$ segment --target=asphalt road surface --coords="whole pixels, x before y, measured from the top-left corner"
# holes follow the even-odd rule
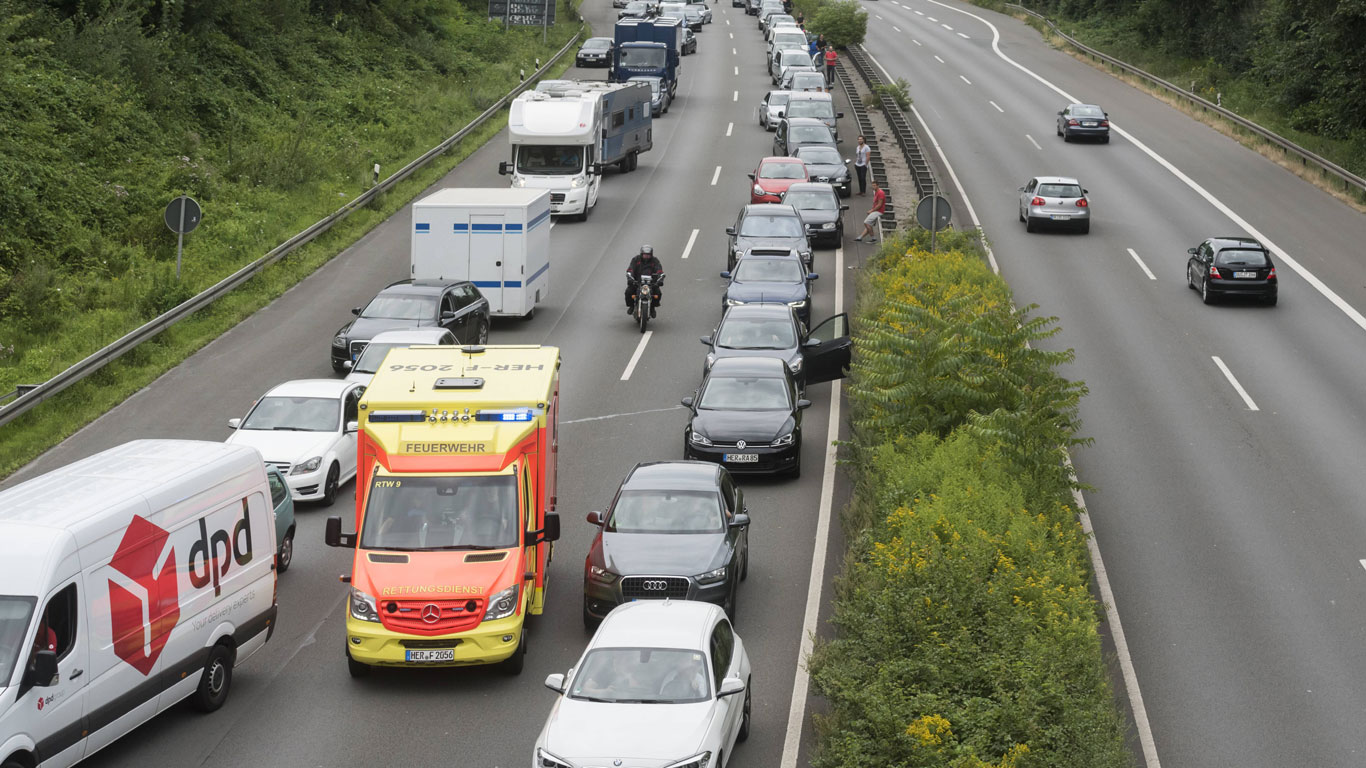
[[[771,149],[771,136],[756,124],[754,107],[770,87],[755,19],[723,3],[713,6],[716,21],[699,34],[699,53],[684,57],[678,98],[655,126],[655,145],[632,174],[608,172],[598,204],[587,223],[557,222],[552,232],[552,293],[529,321],[495,321],[492,342],[557,344],[563,352],[559,507],[566,532],[556,548],[546,613],[531,621],[527,670],[514,679],[488,668],[380,671],[361,681],[349,678],[343,655],[345,587],[336,578],[350,569],[350,552],[323,546],[323,520],[329,514],[353,514],[353,488],[347,485],[333,510],[301,504],[294,565],[281,578],[279,624],[271,643],[237,670],[230,701],[211,717],[175,707],[90,759],[90,766],[190,765],[215,766],[284,765],[526,766],[534,740],[554,700],[541,683],[548,673],[566,671],[587,643],[580,616],[583,562],[593,530],[582,515],[602,507],[635,461],[681,458],[684,411],[677,403],[698,385],[705,349],[698,341],[719,320],[726,229],[748,198],[748,174]],[[327,351],[333,332],[384,285],[407,274],[410,213],[405,209],[275,302],[10,479],[14,482],[128,440],[147,436],[224,440],[227,419],[243,415],[255,399],[281,380],[332,377]],[[737,627],[754,664],[754,730],[731,764],[778,766],[783,754],[816,542],[832,385],[812,386],[813,407],[805,412],[805,473],[799,481],[745,482],[753,517],[750,576],[740,591]],[[663,307],[628,379],[624,374],[643,337],[623,311],[624,268],[643,243],[653,244],[669,275]],[[815,322],[833,313],[840,286],[848,306],[854,280],[837,280],[837,271],[855,269],[862,254],[857,249],[816,251]],[[435,186],[504,187],[496,165],[508,155],[506,135],[499,135]],[[609,34],[615,14],[606,0],[590,0],[583,11],[599,34]],[[571,71],[567,76],[602,80],[606,70]],[[845,229],[857,234],[858,211],[850,211]],[[841,549],[829,549],[827,579]],[[810,744],[809,726],[803,735],[800,765]],[[833,489],[836,511],[844,490]]]
[[[1359,313],[1366,309],[1362,262],[1366,225],[1362,215],[1201,123],[1043,43],[1037,32],[1010,18],[958,2],[880,0],[863,4],[873,16],[866,48],[889,74],[909,79],[914,105],[941,146],[986,232],[1018,302],[1059,317],[1063,332],[1047,346],[1077,350],[1067,375],[1084,380],[1092,390],[1081,406],[1085,433],[1096,441],[1075,456],[1099,543],[1114,590],[1152,734],[1152,752],[1167,766],[1357,766],[1366,763],[1366,526],[1361,509],[1366,483],[1360,463],[1366,444],[1366,337]],[[1247,234],[1249,226],[1298,264],[1279,257],[1280,306],[1236,303],[1204,306],[1185,282],[1186,249],[1209,236]],[[1016,189],[1034,175],[1075,175],[1090,192],[1093,220],[1090,235],[1027,234],[1017,219]],[[1055,115],[1070,97],[1104,107],[1119,130],[1109,145],[1068,143],[1055,136]],[[971,221],[961,205],[954,215],[959,226]],[[1336,295],[1336,303],[1313,285],[1315,279]],[[943,184],[955,184],[940,164]]]

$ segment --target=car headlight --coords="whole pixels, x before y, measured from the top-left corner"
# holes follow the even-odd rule
[[[708,751],[668,765],[666,768],[709,768],[711,765],[711,752]]]
[[[799,309],[805,307],[807,303],[804,299],[799,301],[788,302],[788,306]]]
[[[836,222],[828,222],[822,225],[822,229],[828,230],[832,230],[836,228]]]
[[[511,185],[514,187],[526,187],[526,178],[516,175],[514,175],[512,179]]]
[[[519,584],[515,584],[491,596],[483,621],[490,621],[505,618],[512,615],[518,607]]]
[[[332,339],[332,347],[345,348],[347,344],[347,340],[344,334],[339,333]]]
[[[726,578],[727,571],[726,567],[721,567],[701,574],[695,577],[698,584],[706,585],[707,584],[713,584],[722,581]]]
[[[302,463],[296,464],[292,469],[290,474],[295,475],[304,474],[315,471],[319,468],[322,460],[322,456],[316,456]]]
[[[761,196],[768,194],[759,184],[755,184],[752,191],[754,195]]]
[[[350,612],[352,617],[358,620],[370,622],[380,622],[375,599],[371,596],[357,588],[352,587],[350,597]]]
[[[572,179],[570,184],[571,188],[581,188],[584,184],[582,177],[576,177]]]
[[[789,370],[794,374],[800,373],[803,367],[804,361],[804,357],[798,356],[796,359],[788,363]]]
[[[608,584],[614,583],[619,577],[619,575],[595,565],[589,567],[590,578],[601,583]]]
[[[695,444],[705,446],[711,446],[714,444],[708,438],[695,431],[690,433],[690,441]]]
[[[543,748],[537,748],[536,757],[536,768],[573,768],[570,763],[550,753]]]
[[[745,304],[746,302],[739,300],[727,298],[725,300],[726,306],[737,306]]]
[[[779,447],[789,445],[793,443],[795,438],[795,432],[789,432],[771,443],[771,447]]]

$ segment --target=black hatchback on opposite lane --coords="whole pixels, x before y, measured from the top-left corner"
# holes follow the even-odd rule
[[[739,582],[747,577],[749,516],[742,492],[727,470],[709,462],[671,461],[637,464],[622,482],[606,512],[591,511],[586,519],[598,527],[585,563],[583,617],[586,628],[592,628],[618,604],[635,600],[672,598],[704,601],[721,605],[734,620]]]
[[[1189,287],[1199,292],[1204,303],[1210,304],[1220,298],[1228,296],[1247,296],[1256,298],[1266,305],[1276,305],[1278,296],[1278,283],[1275,267],[1269,252],[1259,241],[1249,237],[1232,236],[1209,238],[1196,247],[1188,249],[1187,277]]]

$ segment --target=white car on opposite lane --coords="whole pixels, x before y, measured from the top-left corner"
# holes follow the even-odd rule
[[[634,768],[725,768],[736,744],[749,736],[751,717],[750,659],[724,611],[714,604],[683,600],[643,600],[619,605],[605,617],[578,663],[565,674],[551,674],[544,684],[560,695],[533,747],[534,768],[577,768],[618,765]]]
[[[355,476],[357,465],[357,437],[358,403],[366,387],[356,382],[330,379],[307,379],[286,382],[273,388],[255,402],[244,419],[229,419],[228,426],[235,432],[224,442],[251,446],[257,449],[267,463],[276,466],[285,477],[295,501],[320,501],[329,506],[335,501],[338,488]]]

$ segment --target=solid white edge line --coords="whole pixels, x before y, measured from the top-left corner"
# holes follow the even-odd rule
[[[620,378],[621,382],[629,380],[634,370],[644,351],[647,344],[653,333],[654,332],[648,330],[643,333],[639,343]]]
[[[989,100],[989,104],[990,104],[999,112],[1004,113],[1003,109],[993,101]]]
[[[1128,252],[1146,274],[1150,280],[1156,280],[1156,277],[1139,256],[1133,248],[1127,248]]]
[[[1212,359],[1235,390],[1243,400],[1250,411],[1260,411],[1258,407],[1224,362],[1219,356],[1212,356]]]
[[[802,632],[780,768],[796,768],[805,718],[810,678],[805,663],[812,650],[820,610],[831,518],[839,433],[841,394],[841,381],[837,379],[830,384],[830,411],[812,563],[802,627]],[[843,247],[837,247],[835,257],[835,315],[843,311],[843,286],[844,270]]]
[[[694,245],[700,230],[698,229],[693,229],[690,235],[687,243],[682,253],[681,258],[687,260]]]
[[[733,127],[733,122],[729,122],[725,135],[728,137],[732,135]]]
[[[971,85],[972,85],[971,81],[963,75],[960,74],[960,79],[962,79],[966,84]]]
[[[1041,150],[1042,148],[1037,141],[1033,139],[1031,135],[1027,134],[1025,136],[1036,149]]]
[[[1361,559],[1363,560],[1359,560],[1359,563],[1363,566],[1361,567],[1366,568],[1366,559]]]
[[[718,181],[722,166],[718,165],[715,169],[713,177],[711,181],[711,185],[716,185]]]

